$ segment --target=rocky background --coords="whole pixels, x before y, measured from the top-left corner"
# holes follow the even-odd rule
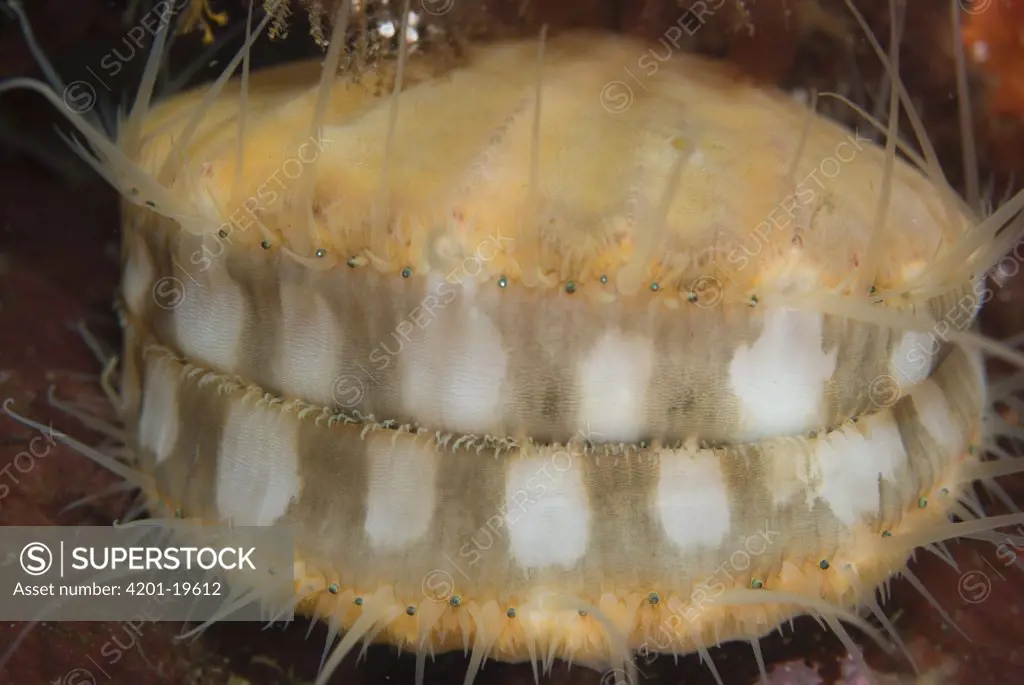
[[[20,92],[0,96],[0,400],[13,399],[12,409],[80,437],[84,431],[46,402],[50,385],[62,399],[102,412],[105,405],[98,383],[99,363],[79,330],[83,324],[103,354],[117,353],[119,333],[111,305],[118,280],[119,223],[116,195],[69,151],[54,131],[61,118],[37,95]],[[0,671],[0,683],[71,685],[157,683],[200,685],[300,685],[314,679],[326,632],[300,619],[293,624],[265,629],[256,624],[220,624],[193,641],[175,641],[179,623],[42,623],[35,626],[0,622],[0,650],[17,647]],[[901,73],[954,185],[964,185],[955,95],[955,45],[961,40],[966,50],[982,189],[995,202],[1022,185],[1024,166],[1024,68],[1024,0],[913,0],[905,15]],[[870,667],[879,683],[960,683],[1001,685],[1020,682],[1024,668],[1024,575],[991,545],[961,541],[951,545],[959,570],[924,552],[911,567],[964,634],[946,624],[935,609],[906,581],[894,581],[887,612],[925,673],[915,677],[905,659],[887,656],[863,638]],[[842,0],[703,0],[719,10],[677,47],[729,58],[754,78],[790,89],[838,91],[872,112],[886,112],[884,71]],[[34,432],[0,414],[1,525],[108,525],[131,505],[130,495],[113,495],[67,510],[68,505],[117,483],[116,478],[63,446],[13,468]],[[530,0],[413,0],[435,19],[448,48],[498,35],[586,25],[662,39],[692,3],[685,1]],[[26,8],[39,42],[66,82],[88,78],[87,68],[119,45],[146,7],[142,0],[36,0]],[[858,669],[837,639],[808,618],[761,642],[773,684],[868,683],[868,674]],[[172,78],[204,52],[204,31],[226,48],[202,60],[190,81],[207,79],[231,57],[248,3],[227,0],[192,6],[196,30],[176,41]],[[362,664],[348,658],[331,683],[413,683],[414,661],[380,646]],[[1002,338],[1024,332],[1024,281],[1009,274],[982,316],[987,333]],[[41,76],[11,14],[0,14],[0,77]],[[714,679],[695,657],[640,663],[643,683],[714,683]],[[748,645],[728,645],[711,651],[726,685],[754,683],[759,672]],[[295,11],[288,36],[258,55],[255,63],[315,52],[305,14]],[[144,59],[128,59],[124,73],[97,91],[112,106],[128,100]],[[426,681],[445,685],[462,681],[466,662],[461,654],[448,654],[427,665]],[[490,663],[476,682],[513,685],[533,681],[530,667]],[[889,15],[887,0],[855,0],[883,45],[888,45]],[[559,664],[548,682],[617,685],[615,677]],[[855,118],[842,107],[822,102],[821,109],[853,125]],[[127,650],[116,664],[101,654],[114,640]],[[1024,502],[1024,480],[1004,481],[1015,502]],[[227,26],[220,26],[209,10],[227,12]]]

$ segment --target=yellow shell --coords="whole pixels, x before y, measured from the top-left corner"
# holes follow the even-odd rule
[[[795,615],[814,612],[849,642],[839,619],[870,629],[855,615],[918,546],[959,534],[948,522],[973,480],[992,471],[979,460],[987,398],[979,340],[969,332],[978,308],[993,296],[984,276],[999,251],[988,243],[996,231],[937,181],[868,140],[710,60],[680,55],[642,80],[626,81],[622,69],[644,51],[642,43],[604,34],[570,33],[471,49],[460,64],[425,55],[353,78],[322,78],[320,64],[295,64],[252,75],[245,93],[233,80],[220,93],[201,88],[133,116],[117,147],[97,145],[102,168],[125,195],[124,354],[121,417],[130,429],[154,513],[247,525],[293,525],[297,530],[295,597],[264,597],[271,604],[292,602],[349,632],[324,669],[324,679],[358,639],[371,636],[426,653],[471,646],[470,679],[485,656],[508,661],[560,658],[618,669],[635,652],[698,652],[725,640],[758,638]]]
[[[948,222],[941,194],[921,173],[899,161],[887,177],[885,151],[782,94],[750,86],[732,71],[701,58],[681,56],[619,102],[607,86],[642,45],[614,37],[573,33],[547,41],[539,63],[537,41],[491,45],[445,73],[427,60],[414,61],[397,104],[378,85],[395,80],[385,67],[357,84],[340,77],[330,87],[324,118],[313,128],[320,65],[292,65],[251,79],[241,147],[235,91],[214,100],[189,144],[173,149],[204,91],[170,101],[151,115],[138,162],[156,177],[170,161],[168,192],[181,225],[145,209],[130,208],[125,291],[133,357],[124,387],[142,387],[140,450],[142,469],[156,477],[158,498],[188,515],[247,524],[297,523],[301,590],[321,592],[302,607],[352,630],[365,615],[383,621],[381,638],[442,650],[468,643],[501,660],[548,653],[594,664],[623,657],[628,649],[688,651],[734,637],[754,638],[807,607],[854,607],[906,559],[898,537],[934,527],[949,513],[980,430],[982,379],[977,359],[927,336],[772,301],[775,296],[827,292],[881,309],[942,314],[966,293],[972,298],[956,328],[970,326],[977,303],[969,273],[943,273],[925,294],[913,290],[926,262],[955,248],[973,222],[958,205]],[[177,278],[183,288],[172,304],[151,297],[153,282]],[[872,198],[888,182],[893,197],[884,223],[877,226]],[[202,489],[183,490],[192,468],[211,475]],[[865,284],[904,294],[874,305]],[[756,593],[804,602],[794,610]]]

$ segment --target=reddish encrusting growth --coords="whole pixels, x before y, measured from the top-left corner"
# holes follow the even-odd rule
[[[988,103],[991,114],[1024,119],[1024,70],[1020,69],[1024,61],[1024,0],[976,0],[966,17],[962,31],[962,38],[969,57],[983,76],[988,90]]]

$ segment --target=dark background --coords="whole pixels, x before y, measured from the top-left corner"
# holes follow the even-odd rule
[[[0,96],[0,399],[14,399],[13,409],[94,444],[100,440],[47,404],[46,389],[53,384],[59,397],[98,412],[107,411],[98,383],[99,364],[73,325],[82,321],[108,354],[117,352],[121,341],[111,302],[118,282],[119,227],[117,197],[54,133],[62,118],[37,95],[21,92]],[[288,627],[221,623],[194,641],[175,642],[180,624],[44,623],[33,627],[0,674],[0,683],[86,685],[91,682],[78,669],[90,669],[97,683],[163,683],[205,685],[299,685],[314,680],[327,631],[301,619]],[[963,541],[950,544],[959,572],[924,551],[911,567],[970,639],[944,624],[936,611],[906,581],[895,581],[886,610],[928,677],[916,681],[904,659],[887,657],[852,629],[881,683],[934,683],[1007,684],[1024,682],[1024,573],[997,557],[992,545]],[[841,91],[870,111],[879,111],[882,68],[840,0],[729,0],[685,47],[732,60],[754,78],[786,87]],[[956,109],[950,5],[946,0],[911,0],[901,56],[901,71],[954,185],[963,183]],[[114,494],[65,512],[67,505],[117,483],[118,479],[67,448],[59,446],[17,479],[0,503],[1,525],[108,525],[131,506],[130,494]],[[528,17],[519,16],[520,0],[479,3],[457,0],[475,12],[471,21],[446,25],[453,37],[475,41],[506,33],[533,33],[546,21],[554,29],[588,24],[657,40],[689,4],[671,1],[550,0],[527,3]],[[38,40],[66,83],[85,76],[85,65],[98,63],[134,24],[127,3],[98,0],[37,0],[26,7]],[[1024,137],[1024,98],[1015,98],[1011,73],[991,61],[986,65],[970,64],[974,119],[983,187],[991,182],[995,201],[1024,182]],[[850,660],[836,638],[806,617],[761,642],[774,684],[819,682],[811,669],[817,669],[824,682],[867,683],[850,674]],[[377,646],[361,664],[350,655],[332,683],[413,683],[414,660]],[[961,13],[973,35],[989,36],[994,49],[1003,30],[1015,36],[1024,61],[1024,1],[990,0],[981,14]],[[983,330],[1000,339],[1024,331],[1023,281],[1015,278],[982,313]],[[0,78],[41,75],[12,18],[0,13]],[[653,683],[714,683],[697,658],[662,657],[641,669]],[[759,672],[748,645],[728,645],[711,651],[727,685],[753,683]],[[302,11],[296,11],[290,37],[258,52],[256,64],[315,52]],[[0,468],[9,464],[34,432],[0,415]],[[462,683],[467,661],[461,654],[447,654],[427,664],[427,683]],[[530,666],[487,663],[477,683],[530,683]],[[112,104],[128,101],[144,60],[135,57],[104,97]],[[170,69],[174,75],[204,50],[197,32],[177,40]],[[885,1],[857,0],[882,43],[888,42],[888,9]],[[600,683],[602,674],[559,664],[550,678],[551,683]],[[990,594],[973,604],[962,596],[964,573],[985,573]],[[130,650],[104,674],[90,663],[114,639]],[[0,651],[10,646],[26,626],[0,622]],[[245,2],[219,2],[213,7],[228,10],[232,27],[245,20]],[[1003,481],[1016,502],[1024,502],[1024,481]],[[222,68],[239,41],[230,41],[214,58]],[[820,108],[850,123],[855,119],[834,104]],[[202,68],[192,80],[210,79],[216,68]],[[230,34],[230,27],[215,29],[218,37]]]

